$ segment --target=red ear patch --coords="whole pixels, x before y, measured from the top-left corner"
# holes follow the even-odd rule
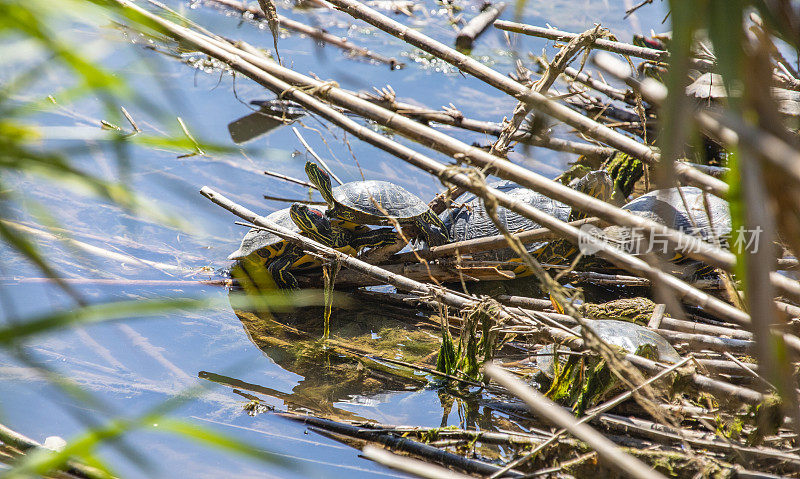
[[[310,209],[309,207],[308,211],[313,214],[320,218],[324,215],[323,214],[321,211],[314,209]]]

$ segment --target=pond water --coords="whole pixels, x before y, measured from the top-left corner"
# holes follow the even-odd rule
[[[302,199],[307,189],[264,176],[264,168],[302,179],[305,156],[290,128],[283,127],[236,150],[228,132],[228,123],[249,113],[249,101],[274,97],[252,81],[214,71],[207,73],[138,45],[109,24],[99,30],[83,25],[72,25],[64,33],[107,67],[121,73],[141,99],[158,109],[124,104],[141,129],[150,134],[180,131],[175,117],[181,117],[196,138],[234,150],[180,158],[186,152],[132,145],[125,149],[126,162],[120,162],[109,143],[98,139],[87,143],[64,139],[66,131],[94,136],[105,112],[96,97],[34,116],[45,132],[45,147],[72,151],[74,165],[110,179],[121,179],[165,213],[182,219],[186,226],[177,229],[134,216],[104,202],[28,177],[4,178],[5,185],[25,194],[25,207],[44,209],[80,242],[154,263],[106,257],[74,249],[41,235],[38,244],[87,301],[172,297],[208,297],[220,299],[220,307],[83,327],[35,339],[24,348],[29,364],[7,354],[0,356],[0,416],[4,424],[39,441],[54,434],[70,440],[88,426],[116,416],[132,417],[197,386],[204,388],[170,415],[233,435],[293,461],[293,467],[272,466],[214,451],[168,434],[135,431],[118,444],[104,446],[100,453],[119,475],[131,477],[174,477],[176,470],[188,477],[372,477],[401,475],[358,457],[358,450],[306,431],[305,427],[267,413],[251,417],[242,408],[249,400],[232,392],[231,384],[261,385],[255,395],[278,409],[319,410],[391,424],[490,427],[495,415],[469,394],[447,408],[435,385],[402,385],[365,393],[357,388],[328,391],[325,383],[339,380],[324,367],[295,367],[255,345],[226,300],[227,290],[195,281],[215,278],[246,230],[196,192],[206,184],[251,209],[267,214],[288,204],[262,199],[262,195]],[[497,122],[513,110],[514,100],[477,81],[427,59],[399,41],[338,12],[292,10],[280,3],[279,12],[302,22],[323,24],[328,31],[406,63],[406,69],[392,71],[385,65],[347,59],[334,47],[319,48],[311,40],[290,34],[279,39],[281,58],[298,71],[337,81],[342,87],[364,91],[390,84],[400,99],[436,108],[453,103],[468,117]],[[442,189],[436,180],[406,164],[310,117],[303,120],[302,133],[344,181],[366,178],[392,181],[425,199]],[[622,19],[632,0],[536,1],[525,2],[521,20],[580,33],[597,21],[627,42],[633,33],[663,32],[664,5],[648,6],[629,19]],[[8,323],[73,305],[68,297],[10,251],[4,251],[1,292],[3,322]],[[169,5],[216,33],[271,49],[270,32],[212,7],[169,1]],[[391,15],[450,45],[456,36],[440,3],[420,2],[414,17]],[[488,31],[477,44],[472,54],[502,72],[513,71],[513,57],[501,31]],[[534,148],[511,158],[551,178],[559,173],[571,156]],[[46,70],[21,101],[59,94],[65,87],[61,71]],[[79,401],[53,386],[34,364],[59,373],[90,393],[94,403]],[[556,54],[552,43],[529,37],[514,38],[515,51],[530,65],[526,52]],[[452,132],[468,142],[489,143],[482,135]],[[464,17],[472,17],[482,2],[465,2]],[[44,229],[19,210],[20,220],[40,231]],[[513,20],[514,8],[508,8],[501,18]]]

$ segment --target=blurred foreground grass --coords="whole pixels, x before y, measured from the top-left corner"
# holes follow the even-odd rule
[[[137,217],[146,217],[167,226],[185,230],[188,223],[180,218],[166,216],[156,206],[140,198],[127,182],[125,172],[131,168],[126,150],[128,143],[197,154],[222,148],[195,142],[179,118],[180,127],[175,134],[154,136],[141,132],[119,105],[128,104],[164,117],[170,116],[136,92],[121,73],[108,70],[93,58],[89,47],[72,43],[68,33],[78,27],[96,31],[106,27],[117,12],[100,2],[95,3],[79,0],[35,0],[23,2],[1,0],[0,5],[0,66],[6,70],[0,92],[0,237],[7,248],[21,256],[68,294],[73,306],[38,317],[15,318],[0,326],[0,347],[21,363],[38,370],[63,392],[91,408],[102,404],[69,379],[30,358],[23,346],[42,334],[57,334],[69,327],[114,320],[151,317],[174,312],[224,306],[204,298],[172,298],[91,304],[62,277],[35,238],[10,224],[28,215],[49,228],[65,228],[68,236],[70,225],[59,224],[58,215],[37,206],[28,193],[8,186],[11,178],[23,177],[30,180],[51,182],[77,195],[88,195],[117,207]],[[133,418],[110,417],[103,422],[86,425],[85,433],[72,438],[60,453],[34,447],[14,460],[4,456],[12,467],[2,474],[10,478],[49,475],[78,462],[92,467],[81,471],[84,475],[113,476],[114,467],[99,459],[95,452],[104,443],[112,445],[135,464],[145,464],[138,452],[129,449],[119,438],[132,431],[146,429],[172,433],[221,451],[231,452],[275,464],[291,466],[286,460],[233,438],[193,424],[168,418],[170,412],[203,392],[199,387],[182,393]],[[37,116],[80,101],[96,99],[102,107],[105,119],[97,124],[98,131],[111,146],[119,174],[116,180],[105,179],[75,164],[72,158],[91,148],[76,129],[71,150],[54,149],[48,141],[46,133],[37,122]],[[53,95],[38,97],[32,92],[43,90],[44,71],[58,71],[62,84],[47,86],[58,90],[57,99]],[[282,296],[260,299],[272,307],[316,300],[305,297],[289,298]],[[252,307],[252,300],[241,300]]]

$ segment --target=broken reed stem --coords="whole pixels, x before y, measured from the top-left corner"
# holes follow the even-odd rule
[[[584,442],[597,452],[601,458],[618,471],[628,476],[640,479],[666,479],[662,475],[638,459],[623,452],[619,447],[604,436],[586,424],[581,424],[574,416],[561,406],[555,403],[508,372],[492,363],[487,363],[483,369],[485,374],[493,380],[504,387],[513,395],[523,400],[534,414],[541,416],[559,427],[567,430],[574,436]]]
[[[289,182],[293,183],[316,190],[316,186],[309,182],[292,177],[279,173],[268,170],[265,170],[264,173],[265,175],[270,176]]]
[[[667,63],[670,54],[665,51],[604,39],[597,39],[591,47],[627,56],[631,56],[655,62]],[[495,28],[507,31],[544,38],[556,41],[570,41],[578,36],[578,34],[553,29],[534,26],[510,21],[499,20],[494,23]],[[713,62],[700,59],[692,59],[692,68],[705,72],[710,71],[713,66]]]
[[[502,13],[506,7],[505,3],[501,2],[493,5],[486,3],[487,7],[481,12],[470,20],[461,30],[456,37],[456,48],[462,51],[468,52],[472,47],[474,42]]]
[[[542,77],[531,86],[531,91],[545,95],[552,85],[576,55],[593,43],[602,34],[599,24],[574,38],[557,53],[554,59],[547,67]],[[510,147],[513,135],[519,128],[533,109],[534,105],[521,100],[515,107],[512,115],[512,119],[506,123],[500,135],[490,149],[490,153],[505,158]]]
[[[340,185],[344,184],[339,177],[334,173],[325,160],[320,157],[306,141],[300,133],[296,127],[292,127],[293,132],[306,150],[329,175]]]

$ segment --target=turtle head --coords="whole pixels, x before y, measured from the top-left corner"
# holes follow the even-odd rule
[[[611,199],[614,189],[614,184],[613,180],[608,172],[604,170],[596,170],[588,173],[581,178],[571,182],[569,186],[576,190],[599,199],[606,202]]]
[[[322,211],[302,204],[295,203],[290,206],[290,216],[292,220],[296,225],[304,234],[313,239],[324,244],[329,244],[332,237],[332,228],[330,220]]]
[[[335,202],[333,197],[332,184],[330,175],[316,164],[310,161],[307,161],[305,167],[305,171],[311,183],[315,185],[330,208],[335,207]]]
[[[609,173],[604,170],[596,170],[590,172],[581,178],[572,181],[569,185],[572,188],[583,193],[594,197],[606,202],[611,200],[614,190],[614,183]],[[570,221],[586,218],[586,214],[573,209],[570,215]]]

